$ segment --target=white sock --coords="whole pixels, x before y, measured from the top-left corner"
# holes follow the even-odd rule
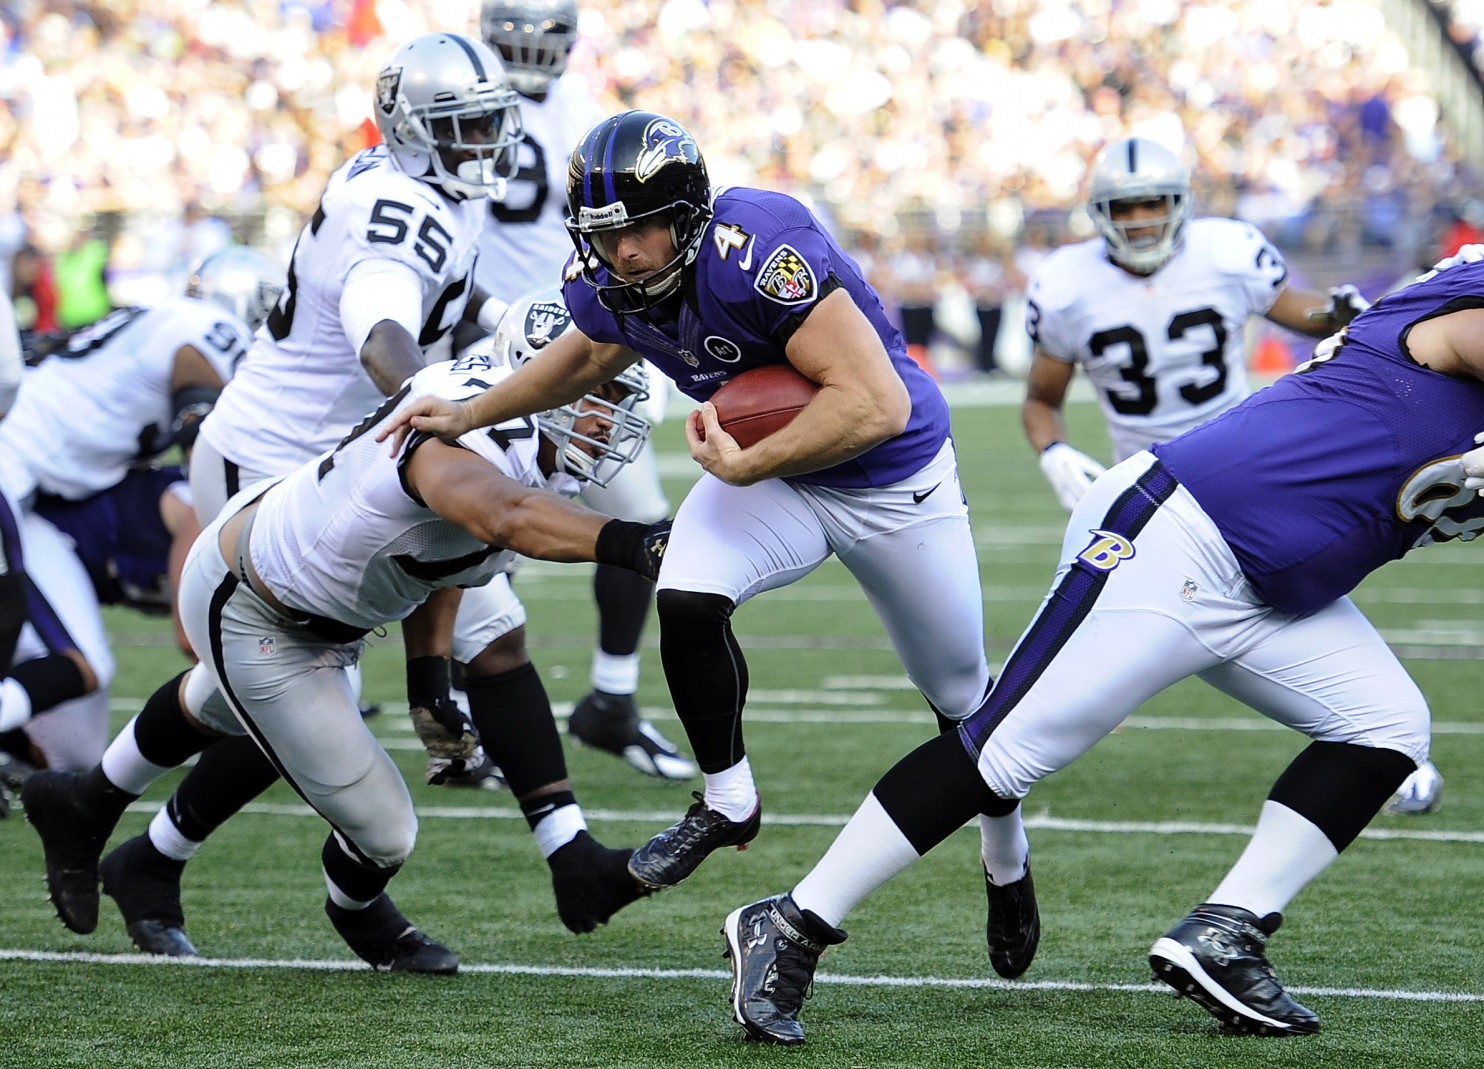
[[[1004,886],[1024,878],[1028,864],[1029,845],[1022,819],[1022,807],[1018,806],[1012,813],[1001,817],[980,816],[981,846],[981,857],[991,882],[997,886]]]
[[[703,774],[704,786],[704,801],[706,806],[733,821],[740,822],[752,815],[759,803],[759,797],[748,759],[744,757],[740,762],[721,772]]]
[[[1312,822],[1285,806],[1270,800],[1264,802],[1255,833],[1238,861],[1208,899],[1209,903],[1235,906],[1249,910],[1259,917],[1283,910],[1291,899],[1338,857],[1338,852],[1325,834]]]
[[[346,910],[357,911],[367,908],[375,899],[368,901],[355,900],[345,895],[326,875],[326,884],[329,898],[339,907]]]
[[[627,655],[615,655],[594,649],[590,675],[591,683],[594,688],[614,695],[632,695],[636,693],[640,675],[640,656],[638,652]]]
[[[549,858],[560,848],[573,840],[578,833],[587,829],[585,818],[580,807],[574,803],[560,807],[543,817],[532,831],[544,858]]]
[[[32,713],[32,705],[29,694],[25,690],[14,678],[7,677],[0,681],[0,731],[9,731],[20,727],[30,720]]]
[[[180,861],[189,861],[202,844],[184,836],[169,816],[167,806],[157,811],[148,828],[148,836],[152,844],[166,857]]]
[[[920,856],[872,793],[866,798],[822,858],[794,889],[791,895],[800,909],[812,911],[830,925],[838,927],[850,911],[869,894],[918,860]]]
[[[148,761],[142,757],[135,736],[136,715],[114,739],[107,748],[101,762],[102,771],[110,783],[126,793],[140,796],[154,782],[171,770]]]

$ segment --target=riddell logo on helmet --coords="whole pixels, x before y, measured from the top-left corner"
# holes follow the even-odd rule
[[[612,204],[598,208],[584,206],[579,209],[578,219],[580,228],[585,231],[620,227],[628,223],[628,213],[623,202],[619,201]]]

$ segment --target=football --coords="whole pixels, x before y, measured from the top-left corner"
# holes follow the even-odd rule
[[[787,363],[754,368],[724,383],[709,399],[716,409],[719,424],[745,449],[787,425],[821,388]]]

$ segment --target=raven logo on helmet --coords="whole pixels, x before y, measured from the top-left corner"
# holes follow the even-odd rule
[[[652,121],[644,131],[645,146],[638,155],[635,162],[635,178],[643,184],[660,172],[667,163],[674,161],[684,163],[699,157],[699,147],[687,131],[672,120],[660,117]]]

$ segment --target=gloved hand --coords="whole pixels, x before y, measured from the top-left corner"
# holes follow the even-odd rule
[[[1346,326],[1359,315],[1370,307],[1370,304],[1353,285],[1347,284],[1331,288],[1328,293],[1330,299],[1328,305],[1322,308],[1311,309],[1306,313],[1311,321],[1324,324],[1336,330]]]
[[[1461,264],[1477,262],[1484,259],[1484,244],[1465,244],[1455,254],[1440,260],[1434,264],[1431,270],[1437,272]]]
[[[1069,512],[1073,510],[1080,499],[1095,479],[1106,470],[1101,464],[1085,454],[1062,442],[1057,442],[1048,447],[1040,454],[1039,461],[1043,473],[1051,485],[1061,505]]]
[[[1468,489],[1479,490],[1484,489],[1484,432],[1475,435],[1476,448],[1463,454],[1461,461],[1465,477],[1465,485]]]
[[[440,657],[425,656],[409,659],[406,666],[409,712],[414,728],[428,755],[427,781],[431,784],[442,784],[450,778],[472,770],[484,762],[485,756],[477,731],[471,720],[450,697],[450,676],[448,659]]]
[[[657,579],[673,521],[667,518],[652,524],[646,524],[615,519],[611,520],[600,529],[596,545],[595,559],[600,563],[627,568],[652,581]]]
[[[428,754],[427,783],[441,785],[451,778],[471,771],[484,763],[485,755],[475,726],[451,699],[440,699],[429,705],[410,707],[409,713],[416,731]]]

